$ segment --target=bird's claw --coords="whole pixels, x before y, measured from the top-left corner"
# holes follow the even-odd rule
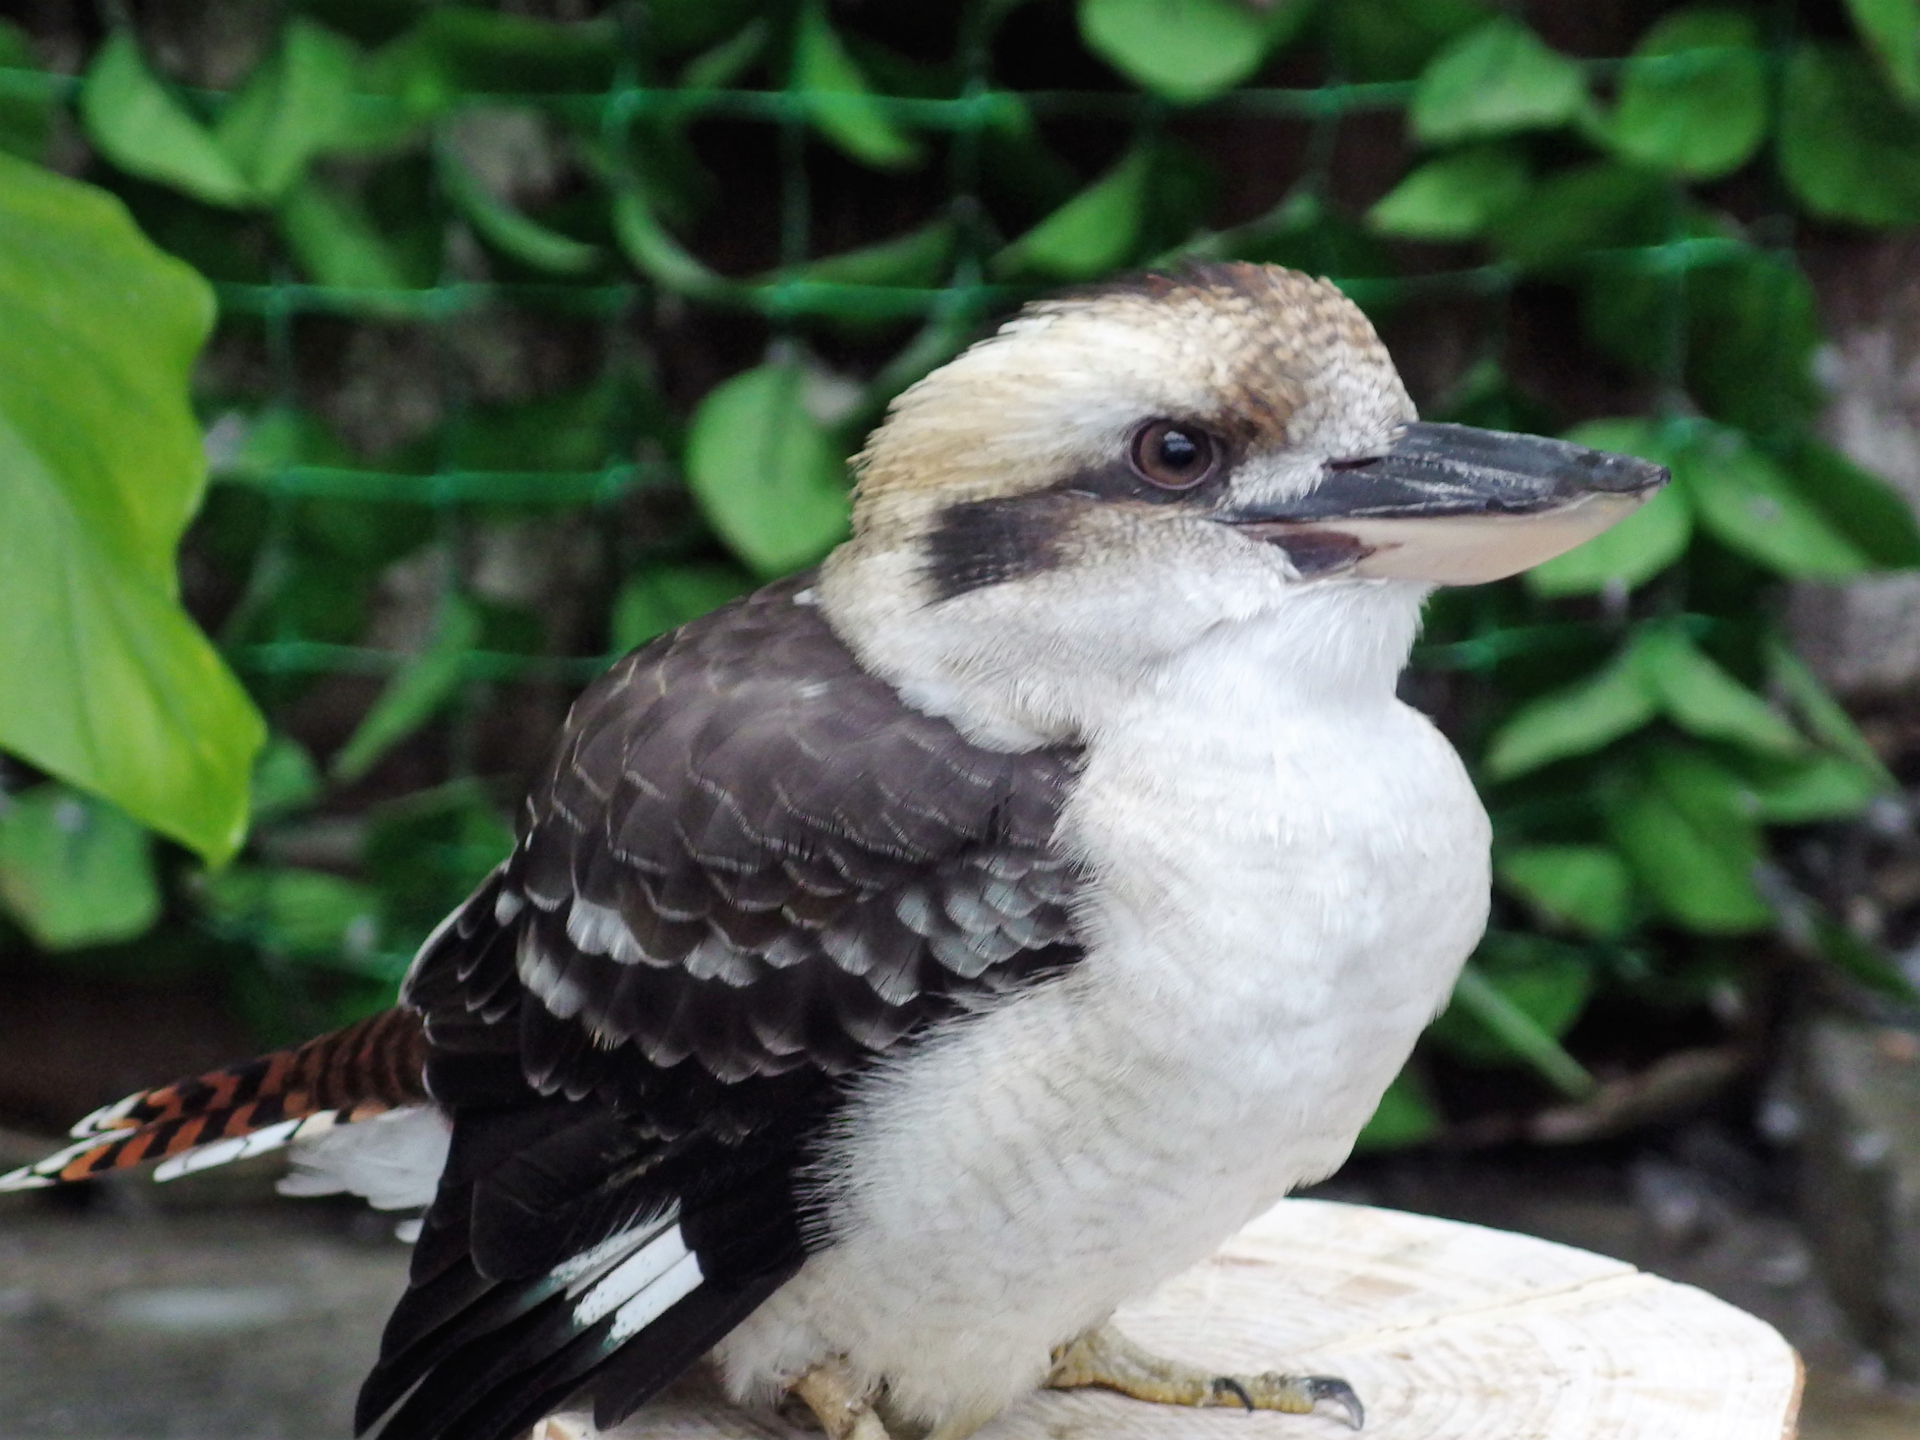
[[[1295,1414],[1311,1414],[1322,1402],[1334,1406],[1349,1426],[1359,1430],[1364,1422],[1364,1408],[1351,1386],[1339,1377],[1276,1373],[1221,1375],[1152,1354],[1108,1324],[1095,1327],[1055,1351],[1048,1385],[1061,1389],[1095,1386],[1116,1391],[1147,1402],[1200,1407],[1242,1406],[1250,1412],[1264,1410]]]
[[[1251,1396],[1241,1382],[1232,1376],[1218,1376],[1212,1382],[1213,1392],[1216,1398],[1224,1394],[1230,1394],[1240,1402],[1250,1414],[1257,1408]]]
[[[1351,1385],[1340,1377],[1317,1375],[1293,1375],[1268,1372],[1257,1375],[1216,1377],[1212,1383],[1213,1404],[1226,1403],[1221,1397],[1230,1395],[1251,1411],[1262,1409],[1298,1414],[1311,1413],[1323,1403],[1335,1408],[1351,1429],[1360,1430],[1364,1424],[1364,1407]]]
[[[1357,1431],[1364,1427],[1365,1419],[1364,1406],[1351,1385],[1341,1378],[1328,1376],[1304,1376],[1308,1396],[1316,1406],[1323,1402],[1338,1408],[1349,1427]]]

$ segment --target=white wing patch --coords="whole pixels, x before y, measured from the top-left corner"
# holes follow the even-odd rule
[[[353,1124],[333,1127],[309,1138],[305,1132],[296,1138],[292,1153],[292,1172],[278,1183],[280,1193],[291,1196],[315,1196],[347,1192],[362,1197],[375,1209],[390,1210],[420,1207],[432,1202],[447,1156],[452,1130],[446,1118],[432,1106],[412,1106],[388,1111]]]
[[[695,1255],[688,1250],[679,1224],[671,1222],[590,1287],[575,1304],[571,1322],[578,1330],[587,1328],[611,1314],[616,1316],[611,1338],[615,1343],[637,1333],[673,1304],[697,1288],[704,1278]],[[595,1255],[604,1254],[606,1247],[596,1247]],[[631,1241],[632,1231],[618,1239]]]
[[[637,1334],[658,1319],[668,1308],[697,1289],[705,1278],[695,1255],[688,1252],[661,1277],[617,1312],[608,1342],[616,1345]]]

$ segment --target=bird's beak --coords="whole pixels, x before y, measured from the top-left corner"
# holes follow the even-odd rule
[[[1633,511],[1668,481],[1668,470],[1656,464],[1547,438],[1445,424],[1409,423],[1390,448],[1378,454],[1329,460],[1319,484],[1303,495],[1218,516],[1249,536],[1284,547],[1304,576],[1334,572],[1453,585],[1476,584],[1507,577],[1559,555],[1606,529]]]

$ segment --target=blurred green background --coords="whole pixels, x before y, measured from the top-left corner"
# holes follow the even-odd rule
[[[1664,461],[1677,483],[1630,523],[1517,582],[1437,597],[1408,687],[1465,753],[1496,821],[1498,893],[1488,940],[1365,1139],[1371,1146],[1605,1129],[1660,1087],[1731,1083],[1761,1066],[1795,986],[1911,1000],[1909,977],[1794,863],[1796,836],[1864,817],[1897,779],[1785,640],[1781,584],[1920,565],[1920,538],[1905,500],[1822,441],[1809,249],[1920,223],[1920,0],[1492,4],[1490,0],[659,0],[466,6],[405,0],[11,6],[0,30],[0,1046],[0,1121],[43,1130],[135,1084],[339,1023],[387,1003],[415,945],[509,847],[515,803],[573,693],[615,654],[827,551],[845,531],[845,460],[893,395],[1036,293],[1119,269],[1235,256],[1333,277],[1381,327],[1427,417],[1558,434]]]

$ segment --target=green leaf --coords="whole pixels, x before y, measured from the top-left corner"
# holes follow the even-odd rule
[[[1812,377],[1812,360],[1821,338],[1813,288],[1793,255],[1755,250],[1732,262],[1690,270],[1685,277],[1687,386],[1710,415],[1759,435],[1778,434],[1810,421],[1824,401]],[[1672,304],[1670,294],[1659,303]]]
[[[1791,190],[1810,212],[1825,218],[1880,227],[1920,222],[1920,116],[1901,109],[1863,57],[1850,46],[1808,44],[1797,46],[1788,63],[1784,81],[1780,135],[1780,166]]]
[[[405,289],[408,285],[397,255],[357,203],[311,176],[288,192],[280,202],[276,216],[281,234],[303,270],[315,283],[338,289],[372,291]],[[377,298],[362,303],[362,308],[377,315],[381,308]]]
[[[621,52],[620,29],[612,16],[581,22],[556,22],[460,6],[434,6],[414,26],[377,52],[365,69],[368,89],[394,98],[415,118],[439,114],[469,94],[562,92],[585,93],[605,91],[612,85]]]
[[[1758,802],[1741,782],[1695,750],[1668,746],[1649,753],[1640,770],[1607,799],[1607,820],[1613,840],[1632,867],[1641,886],[1675,922],[1701,933],[1745,933],[1768,926],[1773,914],[1756,889],[1753,876],[1762,856],[1755,814]]]
[[[206,471],[199,428],[188,403],[188,375],[213,319],[212,293],[188,267],[152,248],[112,197],[9,157],[0,155],[0,397],[0,652],[0,745],[219,862],[235,851],[244,833],[249,768],[264,729],[248,698],[175,599],[174,549],[201,496]]]
[[[796,365],[768,364],[740,374],[718,386],[703,400],[689,427],[686,456],[687,481],[706,518],[723,541],[758,575],[771,579],[811,563],[845,535],[849,518],[844,464],[823,428],[803,406],[803,376]]]
[[[1492,736],[1484,761],[1488,775],[1495,780],[1509,779],[1558,760],[1592,752],[1648,724],[1658,712],[1658,696],[1641,669],[1637,654],[1630,647],[1599,673],[1577,684],[1541,697],[1525,705]]]
[[[924,151],[917,141],[897,126],[876,102],[861,72],[830,25],[821,0],[808,0],[801,10],[794,41],[792,88],[807,102],[809,118],[827,139],[857,161],[878,169],[902,169],[920,162]]]
[[[1373,230],[1403,238],[1441,242],[1465,240],[1477,236],[1523,198],[1530,183],[1528,162],[1518,149],[1504,145],[1484,145],[1465,149],[1430,161],[1412,172],[1368,211],[1367,220]]]
[[[1361,81],[1413,79],[1441,46],[1485,21],[1494,9],[1482,0],[1341,0],[1324,8],[1330,51],[1339,67]]]
[[[1498,983],[1474,961],[1464,967],[1456,983],[1450,1005],[1429,1032],[1464,1057],[1485,1062],[1512,1059],[1525,1063],[1565,1094],[1578,1098],[1591,1092],[1595,1083],[1589,1073],[1559,1043],[1555,1035],[1577,1016],[1591,989],[1591,975],[1585,966],[1541,949],[1525,967],[1503,967]]]
[[[1883,788],[1893,788],[1897,784],[1876,752],[1841,705],[1790,647],[1774,635],[1765,642],[1769,683],[1776,688],[1799,715],[1808,732],[1822,744],[1878,775]]]
[[[298,742],[283,734],[273,734],[259,753],[254,764],[251,785],[251,810],[256,825],[273,821],[304,809],[320,798],[323,790],[322,778],[309,752]]]
[[[1759,147],[1767,126],[1766,72],[1756,27],[1750,15],[1735,10],[1702,7],[1680,10],[1664,17],[1648,31],[1623,69],[1616,111],[1598,127],[1609,145],[1623,157],[1696,180],[1726,175],[1744,165]]]
[[[27,33],[11,21],[0,20],[0,150],[32,161],[42,159],[52,136],[52,119],[56,107],[53,77],[43,76]]]
[[[1836,450],[1802,434],[1796,437],[1788,464],[1798,491],[1818,508],[1840,534],[1877,565],[1893,568],[1920,567],[1920,530],[1909,502],[1885,481],[1857,465]]]
[[[1913,107],[1920,107],[1920,0],[1846,0],[1857,31],[1876,60],[1893,91]]]
[[[725,299],[737,293],[735,284],[716,273],[684,248],[658,220],[639,186],[624,182],[616,189],[613,206],[614,235],[627,259],[643,273],[669,292],[700,299]]]
[[[621,588],[615,599],[610,627],[611,649],[620,654],[682,625],[750,591],[753,580],[734,566],[719,564],[658,565],[633,576]]]
[[[524,472],[590,470],[606,464],[611,434],[619,423],[620,387],[602,382],[584,389],[499,405],[473,405],[444,452],[448,463],[459,468]],[[382,529],[392,529],[390,520]]]
[[[813,260],[766,278],[766,284],[787,280],[853,285],[927,287],[938,285],[947,272],[954,253],[956,238],[953,222],[944,218],[889,240]]]
[[[17,795],[0,794],[0,904],[42,949],[59,950],[127,940],[146,932],[160,915],[161,903],[148,833],[116,807],[55,784],[44,784]]]
[[[127,173],[167,185],[210,204],[238,208],[256,203],[257,195],[214,137],[146,67],[132,32],[115,29],[98,51],[81,87],[79,112],[89,140],[116,166]]]
[[[1442,1128],[1441,1116],[1417,1078],[1404,1068],[1384,1092],[1374,1113],[1355,1140],[1355,1153],[1401,1148],[1417,1144],[1438,1134]]]
[[[1415,91],[1409,114],[1413,134],[1422,144],[1439,145],[1561,125],[1577,117],[1589,101],[1581,68],[1544,44],[1529,28],[1500,16],[1450,43],[1428,64]]]
[[[1143,145],[1132,150],[1103,177],[1071,199],[994,257],[991,268],[998,275],[1034,272],[1061,279],[1088,279],[1111,269],[1129,258],[1140,232],[1152,159],[1151,150]]]
[[[1871,561],[1801,494],[1791,478],[1735,431],[1720,426],[1705,430],[1673,457],[1675,479],[1684,485],[1699,521],[1724,544],[1776,572],[1794,578],[1838,578],[1871,568]]]
[[[514,836],[479,782],[462,781],[409,795],[371,810],[360,858],[364,872],[372,877],[379,892],[381,914],[400,949],[411,951],[450,910],[457,905],[512,851]]]
[[[1757,818],[1771,824],[1801,824],[1858,817],[1878,797],[1893,788],[1882,770],[1839,755],[1816,754],[1799,759],[1743,768],[1743,776],[1757,799]]]
[[[1140,86],[1172,100],[1190,102],[1214,97],[1253,75],[1273,48],[1292,36],[1313,8],[1309,0],[1288,0],[1260,10],[1242,0],[1080,0],[1078,15],[1081,34],[1088,48]]]
[[[1741,685],[1691,643],[1685,632],[1675,625],[1657,623],[1642,628],[1633,642],[1642,673],[1658,694],[1663,710],[1678,726],[1701,737],[1736,745],[1757,754],[1784,757],[1804,754],[1808,744],[1796,729],[1758,696]]]
[[[1584,258],[1597,250],[1657,243],[1666,237],[1670,199],[1667,182],[1652,171],[1606,162],[1556,171],[1536,184],[1524,198],[1493,219],[1491,238],[1501,258],[1525,267],[1545,268]]]
[[[1821,957],[1872,989],[1904,1005],[1911,1006],[1920,1001],[1920,995],[1901,970],[1880,950],[1822,911],[1816,910],[1812,917],[1814,945]]]
[[[304,18],[298,16],[288,24],[278,48],[259,65],[220,118],[213,136],[258,197],[277,199],[298,179],[314,157],[338,146],[349,133],[351,96],[360,56],[350,41]]]
[[[482,619],[476,608],[456,595],[446,600],[426,649],[392,677],[354,731],[329,764],[329,773],[336,782],[350,783],[363,777],[397,744],[430,720],[457,692],[464,673],[465,657],[480,644]]]
[[[1719,243],[1698,262],[1668,271],[1657,254],[1604,257],[1584,267],[1582,313],[1587,330],[1606,351],[1646,374],[1666,381],[1679,369],[1689,392],[1706,413],[1760,435],[1785,436],[1812,419],[1823,400],[1812,378],[1811,361],[1820,337],[1811,284],[1792,256],[1748,247],[1728,253],[1726,238],[1706,216],[1681,215],[1686,238],[1715,238]],[[1632,238],[1634,243],[1654,243],[1664,238],[1655,227]]]
[[[379,947],[381,932],[378,897],[371,886],[314,869],[234,866],[222,873],[202,877],[198,894],[215,926],[236,938],[244,938],[275,954],[297,959],[347,962],[370,959]]]
[[[581,275],[596,269],[602,256],[597,246],[574,239],[537,222],[493,194],[446,143],[436,147],[436,171],[442,191],[484,240],[509,256],[534,269],[560,275]]]
[[[646,42],[650,53],[677,56],[699,51],[681,74],[680,84],[696,88],[729,85],[738,80],[769,38],[770,29],[765,16],[754,14],[765,7],[757,0],[653,0],[647,11]],[[724,52],[749,50],[745,63]]]
[[[1630,871],[1615,851],[1599,845],[1535,845],[1504,849],[1496,856],[1495,869],[1499,881],[1549,918],[1594,936],[1613,937],[1625,931],[1633,920],[1633,883]]]
[[[342,467],[351,464],[351,453],[321,418],[286,403],[274,403],[244,422],[232,446],[208,444],[210,466],[216,479],[261,480],[299,463]]]

